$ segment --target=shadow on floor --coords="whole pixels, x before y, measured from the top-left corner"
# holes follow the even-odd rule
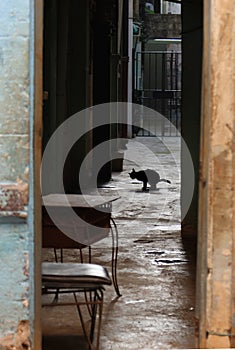
[[[84,338],[85,337],[73,335],[64,335],[62,336],[43,336],[42,339],[42,350],[78,350],[76,349],[83,350],[88,350],[88,346]]]

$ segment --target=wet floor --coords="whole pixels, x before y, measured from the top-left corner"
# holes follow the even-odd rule
[[[195,270],[195,257],[194,242],[190,240],[182,241],[180,229],[180,140],[176,138],[171,138],[164,143],[156,138],[137,138],[129,141],[125,152],[124,171],[120,173],[114,173],[111,181],[100,189],[100,193],[106,196],[110,195],[120,197],[113,205],[113,216],[118,227],[119,237],[118,272],[118,282],[122,296],[118,299],[112,286],[106,287],[100,350],[174,349],[185,349],[194,348]],[[65,308],[43,309],[43,333],[48,336],[53,334],[62,335],[70,334],[74,335],[80,332],[79,323],[71,308],[66,312]],[[160,182],[155,191],[143,192],[141,183],[135,180],[131,180],[128,174],[134,166],[137,170],[141,168],[151,168],[159,171],[161,176],[170,180],[171,184]],[[92,256],[93,262],[100,263],[110,269],[111,249],[111,239],[107,238],[92,246]],[[70,342],[66,349],[86,349],[80,340],[77,346],[75,338]],[[67,261],[74,261],[78,259],[78,252],[69,250],[65,252]],[[44,350],[50,350],[54,348],[48,337]],[[52,259],[52,252],[44,250],[44,259]]]

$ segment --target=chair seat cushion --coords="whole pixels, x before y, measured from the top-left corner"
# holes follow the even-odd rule
[[[53,285],[57,284],[59,288],[60,283],[64,285],[67,283],[78,286],[84,286],[95,285],[99,286],[112,284],[110,277],[106,268],[98,264],[68,263],[42,262],[42,283],[48,285],[53,284]]]

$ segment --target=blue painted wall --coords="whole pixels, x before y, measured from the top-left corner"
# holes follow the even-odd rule
[[[15,332],[16,328],[21,320],[28,320],[29,316],[29,309],[28,311],[29,299],[28,256],[28,237],[29,233],[27,224],[1,224],[0,229],[1,229],[0,238],[0,249],[1,265],[0,274],[1,278],[0,291],[0,301],[1,305],[0,310],[0,331],[1,337],[10,333]]]
[[[0,0],[0,139],[0,264],[0,349],[30,349],[30,333],[33,333],[32,324],[34,308],[33,273],[33,250],[32,209],[29,211],[29,203],[33,201],[30,194],[30,188],[32,188],[31,171],[31,128],[33,97],[33,75],[32,53],[33,43],[33,23],[31,23],[33,1],[27,0]]]

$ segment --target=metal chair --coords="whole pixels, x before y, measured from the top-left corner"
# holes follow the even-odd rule
[[[63,249],[79,249],[80,255],[80,262],[84,262],[82,251],[85,247],[89,249],[89,263],[92,263],[91,247],[94,243],[106,238],[111,232],[111,237],[112,251],[111,256],[112,280],[114,288],[118,297],[122,296],[119,290],[117,275],[118,245],[118,230],[115,222],[111,215],[112,209],[112,202],[118,199],[117,197],[108,198],[104,203],[100,202],[100,198],[95,196],[51,194],[43,197],[42,214],[42,244],[43,248],[54,248],[55,260],[59,261],[56,249],[60,249],[60,261],[63,262]],[[87,196],[94,205],[92,208],[85,200]],[[53,213],[54,220],[56,217],[56,225],[48,213]],[[73,209],[71,217],[71,208]]]
[[[109,275],[107,269],[100,265],[95,264],[73,263],[66,263],[44,262],[42,264],[42,290],[43,294],[51,294],[72,293],[74,297],[74,301],[63,302],[56,299],[51,303],[43,303],[43,306],[57,306],[76,305],[84,335],[91,350],[99,350],[99,343],[101,327],[104,293],[104,285],[111,285],[112,283]],[[87,329],[81,307],[83,305],[87,305],[91,319],[90,327]],[[89,300],[85,295],[88,291],[90,295]],[[98,323],[96,329],[96,323],[98,317]]]

